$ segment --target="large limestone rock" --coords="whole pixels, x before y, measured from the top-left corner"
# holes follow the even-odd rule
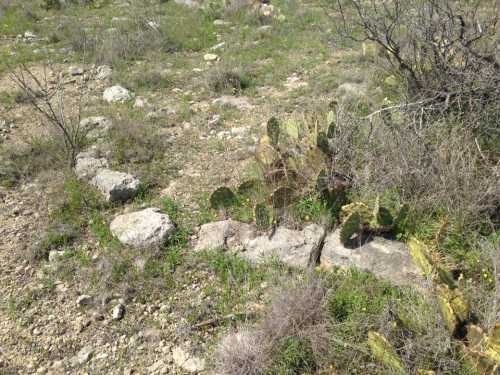
[[[111,222],[110,229],[112,233],[121,243],[140,248],[155,246],[156,247],[165,243],[171,233],[175,230],[175,226],[166,214],[161,213],[159,209],[153,207],[139,211],[118,216]]]
[[[293,267],[305,268],[315,263],[318,253],[325,236],[324,228],[316,224],[312,224],[299,231],[281,227],[277,228],[273,236],[264,235],[244,241],[243,246],[245,250],[242,254],[242,256],[253,261],[258,261],[264,258],[274,256],[283,262]]]
[[[408,249],[405,244],[401,242],[388,240],[380,237],[376,237],[357,248],[347,248],[340,242],[340,229],[326,236],[321,255],[321,266],[328,268],[335,266],[346,268],[355,267],[362,270],[371,272],[378,277],[386,279],[397,285],[412,285],[414,286],[423,285],[424,279],[420,270],[414,263]]]
[[[75,172],[78,178],[82,180],[88,181],[92,180],[100,169],[108,168],[108,161],[104,158],[100,158],[94,157],[92,153],[86,152],[82,152],[77,155],[75,165]]]
[[[125,201],[134,197],[138,193],[140,186],[140,181],[135,177],[129,174],[121,172],[109,170],[110,169],[100,169],[92,179],[91,184],[97,188],[104,196],[107,201],[112,202]]]
[[[128,90],[118,85],[116,85],[105,89],[103,95],[103,100],[109,103],[123,103],[128,101],[132,99],[133,98],[133,94]]]
[[[236,249],[241,248],[243,242],[254,237],[255,237],[255,230],[251,225],[235,221],[229,219],[229,220],[214,222],[202,225],[198,234],[198,240],[194,247],[195,251],[210,249],[223,248]]]

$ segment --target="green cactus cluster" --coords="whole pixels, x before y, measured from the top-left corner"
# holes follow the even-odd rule
[[[478,326],[473,323],[471,317],[471,309],[467,300],[439,255],[436,250],[420,241],[415,238],[411,238],[408,243],[411,254],[417,265],[419,265],[425,275],[432,278],[436,285],[437,298],[441,309],[441,314],[446,325],[452,335],[456,335],[460,329],[465,332],[467,340],[463,343],[464,352],[467,353],[469,358],[482,373],[489,374],[497,374],[500,369],[500,322],[496,322],[489,336]]]
[[[252,215],[257,227],[262,230],[269,228],[273,222],[275,215],[273,208],[279,208],[287,204],[287,199],[288,189],[285,187],[278,188],[272,194],[268,195],[267,199],[262,199],[262,181],[258,180],[248,180],[239,185],[235,192],[227,186],[220,187],[211,193],[209,200],[211,208],[222,213],[226,216],[230,213],[234,213],[237,207],[253,205]]]
[[[346,244],[352,239],[354,235],[360,235],[364,233],[383,234],[397,231],[405,221],[408,213],[408,206],[403,205],[394,217],[389,209],[380,205],[380,198],[377,197],[372,208],[361,202],[356,202],[342,206],[341,210],[343,219],[341,224],[340,237],[342,243]]]

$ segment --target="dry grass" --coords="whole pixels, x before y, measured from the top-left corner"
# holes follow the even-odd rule
[[[367,274],[352,272],[340,277],[334,277],[321,282],[316,279],[281,288],[274,296],[270,307],[262,321],[252,328],[247,327],[226,337],[219,346],[216,353],[216,370],[223,375],[252,375],[278,373],[288,374],[303,373],[305,363],[307,369],[335,371],[342,373],[353,373],[388,374],[391,370],[374,359],[366,342],[368,331],[376,331],[384,335],[397,350],[404,367],[411,373],[416,373],[420,369],[431,369],[440,374],[473,374],[462,359],[459,348],[450,336],[441,318],[437,302],[430,297],[424,297],[412,291],[393,288]],[[301,352],[293,352],[294,346],[286,345],[291,339],[296,343],[306,343],[296,346]]]
[[[500,202],[500,188],[497,184],[500,171],[493,155],[481,149],[473,130],[452,118],[426,122],[419,117],[412,117],[415,113],[397,113],[380,118],[364,119],[357,119],[339,109],[338,114],[338,127],[340,135],[334,142],[337,149],[333,164],[341,172],[353,177],[356,190],[362,195],[371,195],[390,191],[397,192],[404,201],[409,202],[419,211],[435,212],[442,210],[449,215],[464,218],[467,222],[476,224],[486,220],[493,215]]]
[[[326,291],[319,280],[313,279],[306,281],[297,281],[292,285],[279,289],[275,293],[268,311],[263,320],[254,329],[246,329],[228,336],[222,341],[217,350],[216,368],[221,375],[252,375],[262,374],[273,365],[273,361],[278,353],[276,353],[277,347],[286,339],[292,337],[307,337],[308,333],[323,319],[323,311],[322,307]]]
[[[208,71],[206,79],[208,88],[213,92],[217,94],[227,92],[231,94],[238,94],[250,86],[250,78],[241,69],[226,67],[216,66]]]

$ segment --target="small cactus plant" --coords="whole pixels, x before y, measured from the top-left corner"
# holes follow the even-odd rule
[[[226,210],[231,207],[235,205],[238,201],[236,196],[230,188],[226,187],[220,187],[211,194],[210,199],[210,203],[212,208],[216,210]]]
[[[280,136],[280,124],[278,120],[274,117],[272,117],[268,120],[267,125],[267,136],[269,137],[271,145],[276,148],[278,144]]]
[[[368,344],[374,357],[381,363],[392,370],[394,373],[402,375],[408,375],[409,374],[404,367],[401,359],[397,353],[395,349],[387,339],[383,335],[373,331],[369,331],[368,334]]]
[[[270,209],[264,204],[263,203],[259,203],[255,205],[254,210],[254,215],[256,226],[260,229],[264,230],[269,228],[271,224],[272,218]]]
[[[347,244],[354,234],[359,234],[362,229],[362,220],[361,216],[359,212],[353,212],[346,218],[342,225],[340,233],[340,239],[343,244]]]
[[[388,209],[380,205],[378,196],[372,210],[365,204],[361,202],[355,202],[342,207],[342,211],[344,218],[341,225],[341,241],[345,244],[351,239],[354,234],[360,235],[364,232],[369,232],[377,234],[387,233],[396,230],[403,221],[407,213],[407,207],[403,206],[398,213],[395,220]]]
[[[274,208],[279,209],[284,208],[290,205],[293,201],[295,193],[293,189],[289,187],[285,186],[281,186],[283,187],[279,187],[272,193],[271,197],[271,201]]]

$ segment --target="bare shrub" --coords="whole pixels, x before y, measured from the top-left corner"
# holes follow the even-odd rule
[[[93,57],[96,63],[114,65],[143,58],[146,54],[161,51],[175,51],[177,47],[170,39],[164,30],[157,17],[140,14],[136,14],[129,20],[122,22],[114,28],[106,30],[100,34],[74,25],[65,25],[62,31],[74,51],[80,53],[84,52]]]
[[[241,331],[228,336],[219,346],[216,353],[216,367],[221,375],[252,375],[263,374],[272,365],[278,345],[285,339],[291,337],[308,337],[308,332],[324,319],[322,306],[326,291],[319,279],[312,278],[305,281],[297,281],[292,285],[280,288],[273,296],[271,305],[264,319],[254,328]]]
[[[389,191],[396,191],[404,201],[412,203],[418,210],[431,212],[444,209],[448,214],[460,217],[471,223],[492,217],[500,202],[500,192],[498,184],[499,168],[494,156],[481,148],[473,130],[457,118],[452,116],[433,121],[427,121],[413,112],[400,112],[367,118],[357,118],[340,108],[337,112],[337,122],[338,136],[335,142],[335,154],[331,167],[352,177],[355,189],[362,195],[379,194]]]
[[[351,271],[338,277],[330,275],[327,280],[313,279],[283,287],[273,295],[270,308],[260,322],[252,328],[246,328],[225,338],[216,350],[216,369],[220,375],[255,375],[281,373],[303,373],[296,369],[320,370],[337,371],[341,373],[358,373],[387,374],[390,369],[375,359],[366,341],[369,331],[375,331],[384,335],[397,350],[404,368],[411,374],[423,369],[433,370],[437,373],[459,373],[468,374],[460,350],[460,345],[453,341],[441,317],[438,303],[430,296],[423,296],[412,290],[394,288],[366,273]],[[287,346],[290,342],[296,345]]]
[[[260,336],[251,330],[243,329],[238,332],[229,335],[222,340],[217,349],[216,355],[218,372],[222,375],[258,375],[264,373],[266,367],[270,360],[269,355],[269,343],[263,342]]]
[[[217,66],[208,71],[207,77],[207,85],[210,90],[218,94],[225,92],[229,92],[232,94],[239,94],[243,90],[250,86],[250,78],[239,69]]]
[[[79,91],[78,106],[75,116],[69,116],[66,108],[67,100],[64,88],[64,83],[60,80],[54,84],[50,83],[47,74],[47,69],[45,66],[41,77],[37,77],[26,65],[21,65],[20,68],[11,72],[11,78],[21,91],[20,96],[23,102],[28,103],[44,119],[43,126],[48,129],[55,132],[62,140],[62,146],[65,152],[65,158],[70,167],[74,166],[76,156],[83,146],[85,142],[86,135],[84,131],[80,126],[82,104],[85,79],[82,79],[82,84]]]
[[[406,81],[410,95],[444,101],[449,105],[453,102],[459,105],[467,105],[469,100],[476,102],[474,106],[498,96],[500,66],[496,52],[495,42],[498,30],[498,2],[494,0],[464,2],[449,0],[433,0],[415,1],[397,0],[388,2],[353,0],[336,0],[335,8],[340,13],[342,34],[357,40],[370,40],[381,47],[390,65]]]

